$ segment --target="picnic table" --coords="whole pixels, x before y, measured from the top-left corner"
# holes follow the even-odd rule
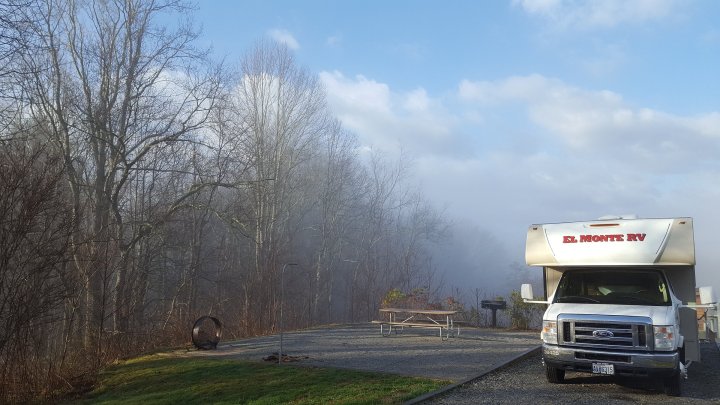
[[[417,309],[398,308],[380,308],[380,312],[387,315],[387,320],[375,321],[381,325],[381,335],[386,336],[390,336],[394,329],[396,334],[403,331],[405,327],[438,328],[441,340],[446,340],[453,334],[458,337],[460,332],[458,325],[457,327],[454,322],[454,315],[459,311],[449,310]]]

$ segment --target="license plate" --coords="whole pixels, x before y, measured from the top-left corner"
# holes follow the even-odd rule
[[[615,373],[613,364],[601,363],[593,363],[592,366],[592,372],[595,374],[614,375]]]

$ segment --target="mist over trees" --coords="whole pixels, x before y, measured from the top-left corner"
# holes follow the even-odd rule
[[[193,11],[179,0],[0,0],[0,402],[18,402],[45,397],[81,385],[108,362],[160,347],[187,344],[193,321],[206,314],[222,319],[226,339],[278,332],[281,304],[285,329],[341,322],[364,322],[374,319],[388,290],[419,291],[436,301],[454,294],[454,305],[493,297],[525,281],[522,266],[511,265],[498,241],[478,228],[452,225],[413,185],[411,159],[362,149],[353,133],[345,130],[329,108],[319,76],[299,66],[289,48],[273,42],[259,42],[238,61],[219,63],[197,45],[200,34],[190,23]]]
[[[0,402],[27,400],[76,383],[69,378],[88,374],[115,359],[161,346],[186,343],[192,323],[202,314],[222,319],[226,338],[277,332],[281,277],[285,289],[284,322],[287,329],[336,322],[359,322],[374,319],[382,298],[389,289],[439,289],[444,282],[433,252],[450,235],[448,221],[411,185],[409,159],[390,159],[378,153],[360,153],[356,138],[330,113],[319,77],[299,66],[286,46],[261,41],[236,64],[217,64],[196,44],[199,34],[188,22],[192,10],[176,0],[0,0],[0,382]]]

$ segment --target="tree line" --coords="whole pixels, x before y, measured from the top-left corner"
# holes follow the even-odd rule
[[[204,314],[221,318],[226,338],[277,332],[280,280],[284,281],[284,326],[303,327],[326,323],[367,321],[375,317],[383,295],[391,288],[409,289],[436,283],[429,246],[445,236],[446,220],[408,182],[408,159],[391,159],[376,153],[361,153],[356,137],[333,116],[318,76],[298,65],[291,51],[277,43],[260,41],[234,64],[214,61],[210,52],[197,46],[201,34],[191,25],[192,9],[178,0],[0,0],[0,402],[28,400],[71,388],[111,360],[159,347],[187,343],[193,321]]]

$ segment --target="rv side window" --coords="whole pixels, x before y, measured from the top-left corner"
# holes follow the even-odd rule
[[[554,302],[561,303],[594,303],[632,305],[652,305],[657,306],[670,305],[671,302],[666,282],[661,272],[653,270],[609,269],[587,269],[569,270],[564,273],[557,289]]]

